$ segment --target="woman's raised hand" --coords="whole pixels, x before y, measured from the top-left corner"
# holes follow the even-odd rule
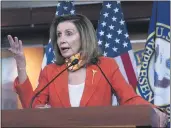
[[[10,35],[8,35],[8,40],[10,44],[10,48],[8,50],[12,52],[14,56],[15,61],[16,59],[17,67],[20,69],[22,69],[26,67],[26,63],[25,56],[23,50],[22,41],[20,40],[16,37],[15,36],[13,40],[13,37]]]

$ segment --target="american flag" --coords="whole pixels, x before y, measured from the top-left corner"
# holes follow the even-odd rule
[[[61,16],[62,15],[69,14],[74,15],[75,13],[75,8],[73,2],[69,1],[59,1],[57,4],[57,9],[55,15]],[[55,58],[54,51],[52,46],[51,39],[49,39],[49,41],[46,47],[45,48],[45,52],[42,64],[42,69],[47,65],[51,63],[54,63],[55,62]]]
[[[132,85],[134,89],[136,89],[137,81],[136,63],[133,52],[132,47],[130,42],[128,33],[126,27],[125,20],[124,20],[120,2],[118,1],[106,1],[104,2],[103,3],[103,7],[100,13],[100,19],[98,23],[97,33],[98,43],[102,51],[104,56],[111,57],[115,59],[119,66],[121,72],[127,82]]]

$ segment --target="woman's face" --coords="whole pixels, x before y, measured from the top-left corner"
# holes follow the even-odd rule
[[[60,50],[61,54],[64,58],[68,58],[75,54],[79,52],[81,47],[80,35],[76,27],[73,23],[68,21],[64,21],[64,22],[59,23],[57,27],[57,44]]]

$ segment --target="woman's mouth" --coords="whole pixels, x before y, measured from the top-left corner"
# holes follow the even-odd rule
[[[62,49],[61,47],[61,52],[66,52],[71,48],[67,47],[63,47]]]

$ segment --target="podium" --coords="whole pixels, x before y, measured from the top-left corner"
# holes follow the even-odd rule
[[[40,127],[42,128],[46,127],[50,128],[51,127],[57,127],[78,128],[109,128],[128,127],[126,128],[145,127],[157,127],[159,122],[159,118],[154,110],[148,105],[127,105],[123,106],[118,106],[112,107],[114,106],[104,107],[89,107],[67,108],[59,108],[33,109],[29,109],[7,110],[2,110],[2,121],[1,123],[2,127],[16,127],[20,128],[29,127]]]

